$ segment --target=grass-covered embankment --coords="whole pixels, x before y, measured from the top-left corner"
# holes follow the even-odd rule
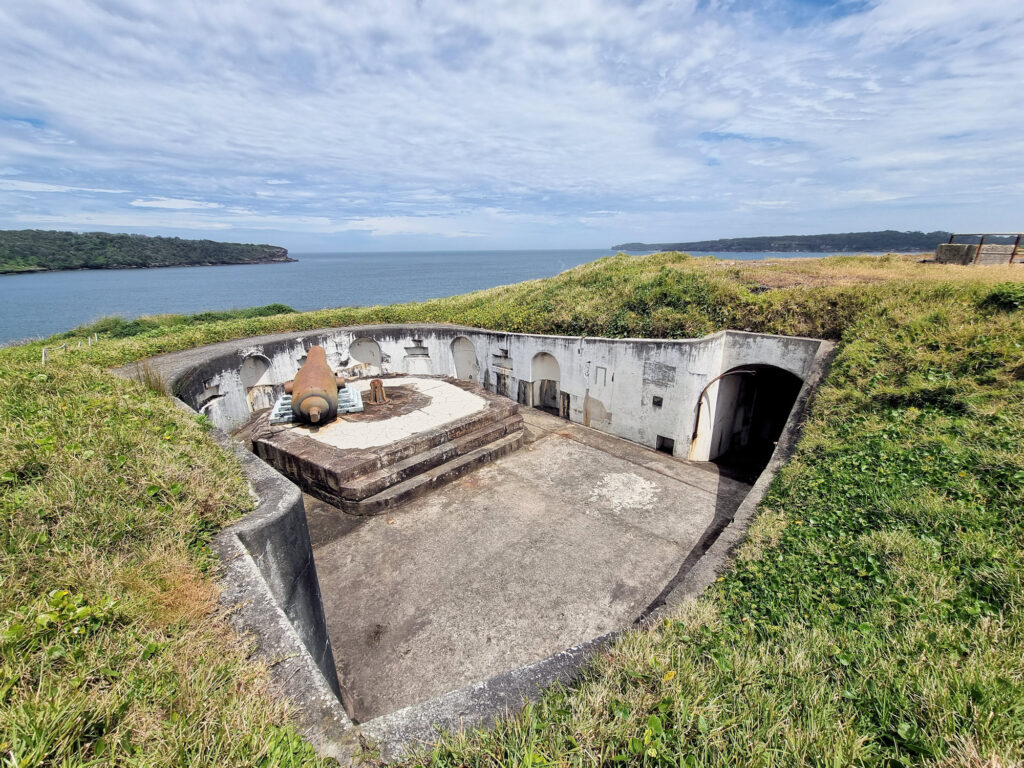
[[[797,454],[773,485],[734,568],[704,598],[657,627],[626,634],[572,691],[557,691],[491,732],[450,740],[422,759],[440,765],[643,763],[677,765],[798,764],[1010,764],[1024,758],[1024,627],[1021,553],[1024,548],[1024,293],[1018,270],[922,266],[899,258],[741,265],[658,255],[602,260],[554,278],[421,304],[195,322],[179,318],[101,325],[67,337],[100,331],[100,344],[60,353],[43,369],[37,344],[0,351],[0,514],[4,520],[0,711],[0,751],[23,764],[295,764],[313,761],[278,707],[265,696],[266,674],[244,662],[245,650],[217,617],[206,542],[214,530],[249,507],[237,470],[204,433],[204,427],[158,394],[103,373],[103,368],[156,353],[244,335],[351,323],[445,321],[511,330],[629,336],[693,336],[728,327],[842,339],[835,365],[818,396]]]

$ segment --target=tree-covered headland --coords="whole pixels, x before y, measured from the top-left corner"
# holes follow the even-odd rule
[[[100,232],[79,233],[64,231],[32,230],[0,230],[0,273],[10,273],[78,269],[141,268],[173,266],[193,266],[219,264],[248,264],[293,261],[284,247],[261,244],[246,244],[127,234],[115,234]]]
[[[662,243],[650,244],[635,242],[613,246],[613,250],[646,251],[650,250],[712,252],[793,252],[816,253],[843,253],[932,252],[939,244],[949,241],[950,232],[938,231],[930,232],[885,230],[879,231],[809,235],[790,235],[735,238],[673,243]]]

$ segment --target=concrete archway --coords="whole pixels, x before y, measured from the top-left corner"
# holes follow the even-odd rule
[[[379,370],[382,366],[383,356],[380,346],[375,340],[367,337],[361,337],[353,340],[349,347],[349,355],[354,362]]]
[[[243,384],[247,389],[265,383],[271,366],[269,359],[262,355],[256,354],[248,356],[244,359],[240,368],[239,374]]]
[[[240,378],[245,389],[250,411],[254,413],[262,409],[272,407],[278,395],[277,388],[273,385],[270,359],[260,354],[249,355],[244,359],[239,371]]]
[[[568,418],[567,414],[563,413],[560,385],[560,367],[556,358],[547,352],[539,352],[533,358],[531,364],[532,396],[532,405],[541,410]]]
[[[799,377],[779,367],[765,364],[743,365],[726,371],[703,392],[697,407],[696,421],[690,452],[690,459],[711,461],[733,474],[751,480],[757,476],[769,461],[803,383]]]
[[[474,345],[467,337],[461,336],[453,340],[451,346],[456,378],[463,380],[477,381],[479,377],[479,366]]]

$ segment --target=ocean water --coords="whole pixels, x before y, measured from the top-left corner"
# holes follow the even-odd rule
[[[113,270],[85,270],[0,276],[0,343],[49,335],[114,314],[127,318],[164,313],[186,313],[248,307],[280,302],[299,310],[346,306],[364,306],[438,298],[554,275],[569,268],[616,253],[610,250],[592,249],[584,250],[555,250],[292,254],[297,263]],[[826,254],[728,253],[722,258],[747,260],[821,256]]]

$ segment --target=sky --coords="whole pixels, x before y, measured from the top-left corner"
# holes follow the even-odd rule
[[[129,232],[284,245],[295,252],[609,247],[626,241],[665,242],[727,237],[877,230],[1013,231],[1024,225],[1024,4],[1019,0],[871,0],[825,3],[808,0],[454,1],[202,0],[5,0],[0,6],[0,227]]]

